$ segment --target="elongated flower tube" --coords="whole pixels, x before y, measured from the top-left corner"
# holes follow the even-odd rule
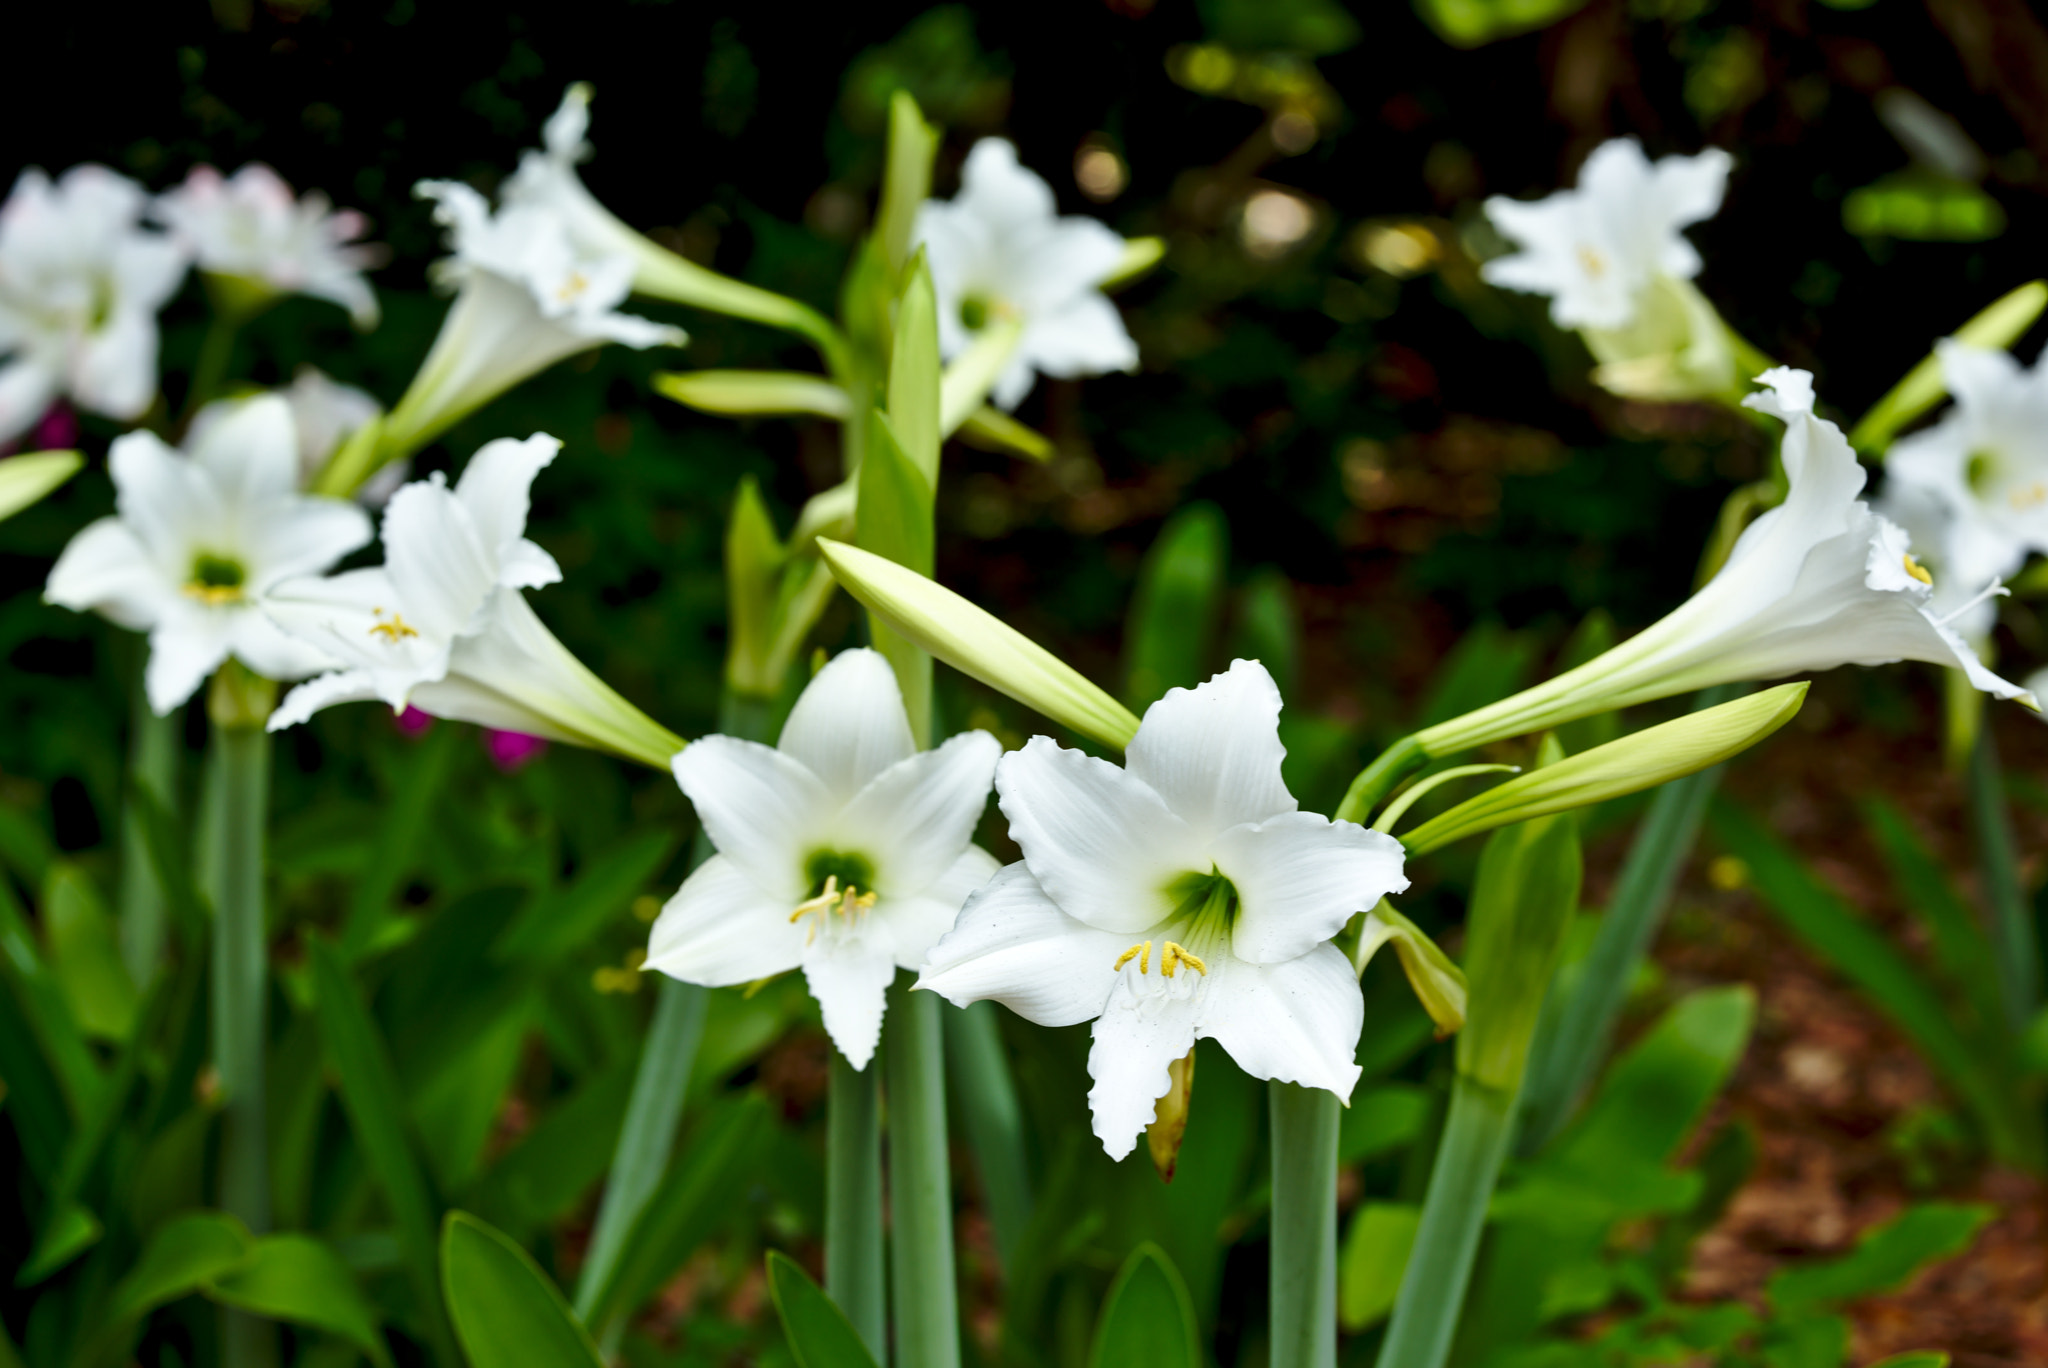
[[[1721,204],[1732,159],[1720,149],[1650,162],[1633,139],[1615,139],[1600,146],[1587,158],[1577,186],[1530,204],[1493,196],[1484,205],[1488,218],[1522,250],[1485,263],[1481,274],[1492,284],[1550,296],[1552,319],[1561,327],[1579,329],[1598,363],[1593,379],[1614,393],[1645,399],[1728,398],[1738,393],[1737,342],[1692,281],[1701,268],[1700,256],[1680,230],[1715,214]]]
[[[369,229],[366,217],[352,210],[334,210],[325,196],[316,191],[297,198],[289,185],[268,166],[252,162],[227,178],[210,166],[196,166],[181,185],[156,199],[155,214],[193,257],[201,272],[228,279],[257,300],[294,293],[328,300],[348,310],[357,328],[374,328],[379,316],[377,301],[362,272],[382,262],[382,249],[356,242]]]
[[[328,705],[379,699],[399,712],[409,705],[434,715],[610,751],[661,769],[684,744],[608,688],[551,635],[519,593],[560,580],[555,560],[524,536],[532,480],[554,457],[561,443],[544,433],[520,441],[500,439],[479,450],[452,491],[439,474],[399,489],[386,508],[383,525],[384,566],[282,584],[265,609],[282,628],[342,665],[292,690],[268,721],[273,731],[299,723]]]
[[[50,602],[80,611],[95,610],[118,625],[150,634],[145,690],[152,709],[162,716],[184,702],[214,669],[231,656],[271,680],[302,678],[332,664],[328,652],[284,634],[264,613],[270,597],[285,580],[324,569],[371,538],[370,520],[352,504],[298,493],[296,440],[289,408],[281,397],[268,396],[247,402],[178,452],[147,431],[117,438],[108,455],[118,512],[79,531],[54,565],[44,594]]]
[[[9,441],[28,430],[55,400],[66,396],[85,410],[129,422],[141,416],[157,392],[158,311],[177,288],[186,271],[186,253],[170,238],[140,226],[148,196],[133,182],[101,166],[83,164],[54,182],[38,168],[23,170],[0,213],[0,356],[11,357],[0,368],[0,441]]]
[[[918,984],[960,1004],[992,998],[1042,1026],[1095,1021],[1089,1065],[1094,1131],[1113,1159],[1127,1155],[1172,1083],[1168,1069],[1202,1038],[1215,1039],[1247,1073],[1349,1095],[1361,1071],[1352,1060],[1363,1024],[1363,1002],[1349,958],[1329,942],[1352,916],[1407,886],[1401,846],[1385,834],[1299,810],[1282,777],[1278,690],[1262,664],[1242,660],[1194,690],[1172,689],[1148,710],[1120,768],[1038,737],[1003,759],[995,775],[1000,805],[1024,854],[966,902],[955,929],[933,948]]]
[[[960,194],[950,202],[928,201],[918,213],[913,234],[926,253],[938,299],[940,348],[948,359],[967,351],[987,327],[1001,320],[1017,320],[1023,325],[1008,359],[994,383],[992,397],[1001,408],[1013,410],[1031,388],[1035,373],[1059,378],[1136,370],[1139,356],[1118,312],[1099,288],[1125,266],[1127,243],[1108,227],[1088,218],[1058,216],[1048,183],[1019,164],[1014,146],[1002,139],[983,139],[971,150],[963,168]]]
[[[1962,670],[1976,689],[2039,710],[2034,694],[1993,674],[1932,606],[1932,576],[1913,558],[1906,533],[1858,498],[1867,477],[1837,426],[1815,414],[1811,375],[1780,367],[1758,377],[1769,389],[1752,395],[1744,403],[1787,424],[1781,457],[1789,482],[1787,499],[1745,529],[1721,570],[1683,605],[1643,632],[1577,669],[1500,702],[1417,733],[1414,739],[1426,755],[1444,755],[1501,738],[1545,729],[1578,718],[1725,682],[1776,678],[1849,664],[1876,665],[1909,658]]]
[[[801,967],[835,1045],[855,1069],[865,1069],[879,1039],[886,990],[899,967],[915,969],[953,923],[963,901],[995,872],[998,862],[970,842],[1002,747],[985,731],[962,732],[931,751],[917,751],[895,674],[879,652],[857,648],[834,657],[807,685],[774,747],[722,735],[702,738],[674,759],[673,769],[718,852],[687,879],[654,923],[645,968],[708,986],[741,984]]]

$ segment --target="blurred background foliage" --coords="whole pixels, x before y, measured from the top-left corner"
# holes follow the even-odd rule
[[[1722,412],[1609,398],[1537,301],[1481,286],[1482,197],[1547,193],[1603,138],[1632,133],[1655,155],[1723,145],[1737,156],[1727,207],[1699,229],[1704,289],[1734,326],[1854,415],[1977,307],[2038,271],[2048,209],[2048,30],[2022,0],[1415,0],[1071,0],[1051,7],[877,4],[821,9],[601,0],[570,6],[212,0],[212,6],[32,7],[12,24],[17,61],[0,99],[14,164],[107,163],[160,190],[198,163],[259,161],[370,215],[394,259],[376,278],[386,319],[360,338],[329,305],[288,300],[242,336],[236,373],[277,384],[310,362],[391,402],[419,361],[444,306],[425,284],[439,241],[413,181],[451,175],[491,189],[573,79],[596,83],[590,187],[622,217],[684,254],[827,311],[873,200],[889,91],[906,86],[944,132],[939,193],[976,137],[1008,135],[1071,211],[1169,241],[1165,268],[1119,297],[1145,358],[1140,375],[1042,384],[1019,413],[1058,445],[1042,466],[955,448],[940,495],[938,574],[1139,705],[1244,653],[1265,658],[1288,694],[1289,782],[1324,811],[1372,744],[1504,694],[1536,674],[1596,608],[1627,632],[1682,598],[1723,497],[1765,469],[1765,434]],[[390,1210],[345,1115],[311,1010],[309,931],[334,937],[388,1046],[432,1199],[478,1211],[572,1283],[647,1009],[630,956],[685,866],[694,821],[672,782],[560,747],[516,761],[451,723],[413,732],[364,707],[330,712],[283,740],[276,783],[272,1125],[279,1224],[324,1233],[401,1329],[401,1362],[426,1335]],[[471,417],[417,464],[448,469],[489,437],[547,429],[568,444],[536,489],[534,533],[566,573],[536,604],[567,645],[637,703],[687,736],[714,729],[723,638],[719,542],[737,482],[757,477],[783,525],[837,470],[830,425],[705,419],[653,395],[647,377],[675,359],[608,349],[556,369]],[[1039,1215],[1002,1251],[961,1165],[970,1346],[988,1362],[1084,1363],[1102,1293],[1138,1240],[1155,1240],[1179,1266],[1218,1362],[1262,1362],[1264,1140],[1258,1089],[1211,1051],[1174,1186],[1110,1165],[1087,1136],[1081,1031],[1012,1033]],[[39,601],[50,558],[112,495],[102,469],[0,529],[0,896],[15,973],[73,1004],[90,1051],[109,1058],[137,1033],[137,1001],[102,991],[57,926],[95,926],[116,875],[132,638]],[[653,1252],[624,1273],[631,1363],[784,1362],[760,1269],[763,1245],[816,1254],[825,1042],[799,984],[716,996]],[[1579,1279],[1539,1309],[1483,1266],[1474,1299],[1492,1319],[1460,1361],[1525,1349],[1533,1327],[1633,1296],[1609,1362],[1653,1362],[1661,1344],[1708,1345],[1729,1362],[1840,1363],[1845,1332],[1827,1308],[1886,1283],[1891,1264],[1771,1295],[1836,1330],[1785,1330],[1663,1306],[1661,1289],[1746,1171],[1717,1141],[1665,1184],[1581,1214]],[[1345,1324],[1368,1331],[1393,1293],[1374,1256],[1419,1198],[1446,1060],[1390,967],[1368,973],[1367,1080],[1345,1121],[1346,1203]],[[135,1241],[210,1192],[203,1014],[158,1004],[170,1065],[149,1083],[154,1121],[101,1150],[88,1180],[113,1240]],[[1623,1091],[1503,1195],[1579,1181],[1618,1126],[1665,1164],[1729,1076],[1754,1007],[1726,994],[1679,998],[1630,1060],[1702,1031],[1684,1125]],[[1848,724],[1935,764],[1938,695],[1920,675],[1891,671],[1823,680],[1808,730]],[[690,367],[806,365],[775,333],[679,309]],[[75,1333],[62,1279],[0,1294],[8,1335],[30,1355]],[[939,704],[949,726],[986,725],[1014,744],[1034,722],[995,695],[945,674]],[[207,1362],[213,1321],[188,1301],[152,1320],[145,1362]],[[175,412],[205,324],[196,285],[165,318],[166,400]],[[1457,924],[1471,857],[1408,900],[1424,926]],[[24,1264],[36,1239],[26,1198],[0,1210],[0,1247]],[[38,1172],[37,1138],[7,1129],[0,1162]],[[191,709],[180,793],[190,809],[204,721]],[[2015,660],[2044,654],[2028,615],[2005,623]],[[1982,1223],[1977,1208],[1944,1208],[1946,1249]],[[1663,1234],[1612,1252],[1608,1231],[1656,1218]],[[858,640],[843,600],[818,637],[831,648]],[[307,1336],[307,1352],[348,1357],[347,1338]],[[1557,1237],[1508,1220],[1503,1242]],[[1589,840],[1629,814],[1594,813]]]

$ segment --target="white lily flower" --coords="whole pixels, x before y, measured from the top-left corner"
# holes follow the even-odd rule
[[[1961,602],[1992,581],[2017,573],[2031,554],[2048,552],[2048,365],[2024,369],[2007,353],[1944,340],[1936,346],[1946,384],[1956,403],[1937,424],[1895,442],[1886,459],[1885,510],[1915,531],[1915,543],[1927,545],[1931,567],[1939,572],[1934,602]],[[1993,615],[1988,604],[1971,611],[1964,635],[1979,638],[1988,631]],[[1926,526],[1932,534],[1923,541],[1919,528]]]
[[[1580,329],[1599,366],[1594,379],[1613,392],[1639,398],[1676,399],[1728,394],[1736,386],[1735,353],[1728,330],[1692,282],[1702,261],[1680,230],[1715,214],[1724,195],[1732,159],[1720,149],[1650,162],[1632,138],[1604,142],[1586,159],[1577,187],[1529,204],[1495,196],[1484,204],[1488,218],[1522,250],[1483,264],[1482,276],[1494,285],[1551,296],[1551,317],[1561,327]]]
[[[1720,571],[1685,603],[1652,626],[1591,662],[1528,691],[1417,734],[1425,753],[1435,755],[1641,702],[1732,681],[1773,679],[1849,665],[1874,666],[1908,658],[1963,670],[1976,689],[2039,710],[2035,694],[1990,672],[1950,623],[1958,611],[1935,608],[1933,577],[1912,555],[1907,532],[1859,499],[1867,475],[1838,426],[1815,415],[1811,374],[1777,367],[1757,378],[1769,389],[1748,396],[1744,404],[1787,423],[1780,456],[1790,484],[1787,498],[1745,528]]]
[[[299,679],[334,663],[324,649],[290,638],[264,614],[271,595],[288,579],[321,571],[371,539],[370,521],[353,503],[299,494],[297,448],[289,406],[273,394],[246,402],[195,436],[181,454],[149,432],[132,432],[114,441],[109,456],[118,513],[88,525],[68,545],[50,574],[45,598],[78,611],[96,610],[120,626],[149,633],[150,653],[144,681],[150,705],[161,716],[182,703],[231,654],[257,674],[274,679]]]
[[[636,348],[685,343],[683,330],[617,310],[632,288],[634,264],[629,254],[592,251],[577,241],[562,213],[536,202],[508,205],[494,214],[484,196],[458,182],[424,181],[415,192],[435,202],[435,217],[448,228],[453,255],[436,265],[436,277],[461,289],[421,370],[388,420],[387,429],[403,447],[416,447],[515,384],[566,357],[612,341]]]
[[[673,770],[719,852],[691,874],[654,923],[646,966],[687,982],[718,986],[746,983],[801,967],[835,1045],[853,1067],[864,1070],[878,1043],[886,990],[898,968],[915,969],[954,922],[962,902],[997,870],[996,860],[971,843],[1002,746],[985,731],[963,732],[930,751],[917,752],[896,677],[880,653],[858,648],[839,654],[816,675],[797,702],[775,747],[721,735],[700,739],[674,758]]]
[[[1349,958],[1329,942],[1354,914],[1407,887],[1401,844],[1382,832],[1300,811],[1281,777],[1280,695],[1262,664],[1242,660],[1194,690],[1172,689],[1148,710],[1120,768],[1038,737],[1002,760],[995,775],[999,801],[1024,856],[969,899],[954,930],[933,949],[918,983],[958,1004],[993,998],[1042,1026],[1095,1021],[1089,1064],[1094,1130],[1113,1159],[1128,1154],[1171,1084],[1168,1069],[1202,1038],[1214,1039],[1251,1075],[1326,1089],[1347,1099],[1361,1072],[1353,1058],[1363,1023],[1363,1000]]]
[[[991,394],[997,405],[1013,410],[1031,388],[1034,372],[1064,378],[1136,369],[1140,356],[1117,310],[1099,287],[1125,260],[1126,241],[1092,218],[1058,216],[1048,183],[1019,164],[1014,146],[1002,139],[983,139],[971,150],[963,168],[960,193],[950,202],[928,201],[919,209],[913,238],[924,247],[937,299],[940,351],[949,359],[967,350],[983,327],[1005,318],[1021,319],[1022,333]]]
[[[357,211],[333,209],[326,196],[316,191],[297,199],[289,185],[266,165],[251,162],[229,178],[207,165],[195,166],[181,186],[157,198],[156,215],[193,256],[201,272],[238,281],[260,296],[298,293],[327,300],[347,309],[358,329],[374,328],[379,316],[377,301],[362,272],[381,263],[381,250],[356,241],[368,231],[368,220]]]
[[[11,440],[30,428],[56,398],[67,396],[85,410],[124,420],[139,418],[157,392],[158,310],[175,291],[186,270],[186,255],[172,239],[140,226],[148,196],[133,182],[99,165],[81,165],[53,183],[40,169],[23,170],[0,213],[0,354],[13,357],[0,370],[0,440]]]
[[[579,251],[591,257],[624,257],[633,261],[637,274],[661,271],[672,255],[617,218],[584,185],[575,167],[593,154],[588,135],[592,87],[581,82],[570,85],[555,113],[544,123],[542,148],[525,151],[518,169],[501,192],[506,206],[536,206],[557,215]]]

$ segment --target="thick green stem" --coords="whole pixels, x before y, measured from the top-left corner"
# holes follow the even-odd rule
[[[831,1054],[828,1094],[825,1236],[825,1289],[879,1363],[887,1364],[887,1347],[881,1169],[881,1058],[871,1059],[865,1071],[856,1071],[835,1048]]]
[[[1378,1363],[1381,1368],[1441,1368],[1449,1355],[1491,1197],[1510,1134],[1514,1098],[1512,1092],[1490,1088],[1460,1073],[1454,1082],[1451,1102],[1414,1243]]]
[[[192,381],[181,416],[181,423],[188,423],[204,404],[216,397],[227,379],[235,345],[243,320],[243,314],[217,308],[202,341],[192,374]]]
[[[211,823],[208,895],[215,913],[211,975],[213,1056],[224,1098],[220,1163],[220,1206],[260,1235],[270,1227],[270,1192],[265,1131],[264,1057],[266,1036],[267,958],[263,878],[271,748],[269,735],[259,726],[215,726],[212,739],[219,806]],[[224,1361],[231,1368],[251,1368],[276,1361],[275,1328],[250,1316],[229,1312],[223,1315]]]
[[[1725,766],[1716,766],[1667,783],[1657,791],[1636,833],[1590,951],[1578,967],[1569,992],[1551,991],[1540,1018],[1523,1084],[1518,1151],[1534,1154],[1564,1125],[1604,1056],[1631,984],[1659,929],[1675,882],[1693,848],[1706,806]],[[1739,693],[1741,686],[1723,685],[1703,691],[1695,701],[1695,710],[1716,706]]]
[[[1335,1368],[1337,1339],[1337,1185],[1340,1102],[1330,1091],[1276,1081],[1269,1083],[1269,1111],[1273,1168],[1270,1260],[1270,1362],[1273,1368]]]
[[[160,718],[149,706],[138,675],[132,712],[128,780],[131,796],[124,806],[122,825],[122,863],[120,872],[119,941],[123,962],[136,986],[146,988],[158,972],[165,938],[166,902],[151,860],[140,807],[133,794],[144,791],[168,813],[176,783],[178,735],[182,721],[182,709]]]
[[[942,1014],[949,1067],[948,1080],[958,1096],[958,1106],[973,1151],[999,1256],[1007,1269],[1030,1218],[1031,1200],[1021,1108],[1000,1034],[995,1004],[984,1001]]]
[[[2038,942],[2018,868],[2018,858],[2003,795],[1999,764],[1988,717],[1980,727],[1968,770],[1969,794],[1981,873],[1990,910],[1991,934],[1997,953],[2000,992],[2009,1028],[2016,1033],[2026,1029],[2040,1001]]]
[[[902,979],[890,989],[884,1044],[888,1058],[890,1241],[895,1354],[897,1368],[958,1368],[960,1361],[941,1017],[945,1005],[934,993],[912,993]]]
[[[1353,779],[1333,816],[1338,820],[1364,824],[1372,812],[1388,795],[1407,773],[1425,763],[1430,758],[1415,737],[1411,735],[1403,737],[1384,751]]]

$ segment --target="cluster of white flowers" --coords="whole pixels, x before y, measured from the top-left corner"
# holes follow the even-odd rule
[[[246,283],[258,293],[302,294],[327,300],[347,309],[358,328],[374,328],[379,316],[377,301],[362,273],[381,262],[380,250],[357,242],[368,230],[368,219],[354,211],[335,211],[319,191],[296,199],[290,186],[268,166],[251,162],[229,178],[208,165],[195,168],[182,185],[157,199],[155,212],[202,272]]]

